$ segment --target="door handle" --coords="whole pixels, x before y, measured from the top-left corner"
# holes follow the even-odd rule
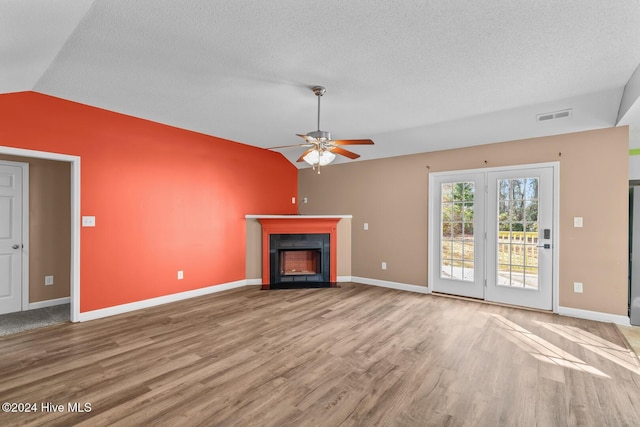
[[[20,245],[16,244],[15,244],[11,247],[14,249],[19,249],[20,247]]]
[[[538,248],[550,249],[551,248],[551,244],[545,244],[541,245],[537,245]]]

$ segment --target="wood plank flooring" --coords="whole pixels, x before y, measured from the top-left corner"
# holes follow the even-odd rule
[[[640,364],[614,325],[431,295],[424,295],[350,283],[339,288],[262,291],[253,286],[80,324],[65,324],[0,338],[0,402],[36,403],[37,413],[0,413],[0,425],[101,426],[470,426],[640,426]],[[90,412],[70,412],[68,403],[90,404]],[[52,412],[53,405],[63,405],[62,412]]]

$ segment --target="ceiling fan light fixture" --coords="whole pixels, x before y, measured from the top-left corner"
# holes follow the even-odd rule
[[[303,157],[304,161],[313,166],[325,166],[332,162],[335,159],[336,155],[329,151],[322,150],[322,151],[316,149],[311,151]]]

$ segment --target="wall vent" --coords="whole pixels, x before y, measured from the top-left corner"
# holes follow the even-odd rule
[[[563,118],[567,118],[571,117],[572,113],[572,109],[565,109],[567,110],[563,110],[555,112],[539,114],[537,116],[537,122],[542,122]]]

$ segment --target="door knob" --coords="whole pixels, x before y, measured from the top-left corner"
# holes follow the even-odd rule
[[[15,244],[11,247],[14,249],[19,249],[20,247],[20,245],[16,244]]]

